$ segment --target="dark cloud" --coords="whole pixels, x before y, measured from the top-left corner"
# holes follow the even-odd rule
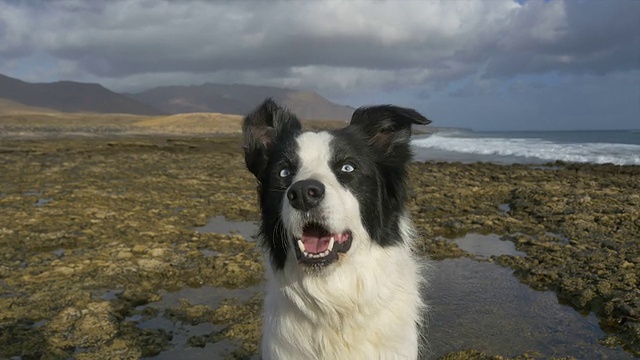
[[[158,85],[212,82],[231,82],[309,88],[334,98],[374,89],[391,93],[406,88],[432,100],[435,92],[457,97],[492,96],[505,91],[522,92],[526,85],[503,86],[499,83],[523,76],[544,76],[551,74],[574,76],[595,75],[606,76],[640,69],[640,1],[579,2],[571,1],[527,1],[522,4],[508,0],[485,2],[473,1],[409,2],[239,1],[227,2],[134,0],[124,1],[35,1],[21,2],[0,0],[0,72],[33,81],[65,79],[99,82],[115,90],[138,90]],[[32,71],[25,70],[25,64],[34,64]]]
[[[575,74],[607,74],[612,72],[632,70],[640,68],[640,2],[625,2],[621,1],[603,2],[580,2],[571,1],[554,3],[532,2],[528,3],[515,18],[515,21],[509,30],[509,34],[501,39],[494,55],[490,58],[485,77],[509,77],[514,75],[553,72]]]
[[[2,4],[3,45],[0,52],[5,59],[19,58],[29,51],[43,50],[58,58],[76,62],[79,70],[98,77],[116,78],[141,73],[148,73],[238,71],[312,66],[373,69],[391,71],[420,68],[429,70],[431,74],[423,80],[448,81],[476,72],[481,65],[487,64],[485,76],[509,76],[523,72],[565,71],[606,73],[636,66],[639,33],[637,17],[640,3],[630,2],[594,3],[528,2],[522,6],[508,1],[485,3],[444,2],[440,3],[399,3],[245,2],[159,2],[155,1],[77,2],[54,2]]]

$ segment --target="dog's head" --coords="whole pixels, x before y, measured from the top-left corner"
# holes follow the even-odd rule
[[[243,125],[244,148],[246,167],[259,179],[258,193],[262,212],[261,239],[271,258],[273,269],[283,269],[288,260],[297,262],[302,269],[311,271],[325,268],[346,257],[352,256],[371,246],[392,246],[402,243],[400,223],[405,210],[406,190],[406,167],[412,156],[409,143],[412,124],[429,124],[429,120],[413,110],[388,105],[360,108],[355,111],[348,126],[335,131],[303,132],[300,122],[295,115],[268,99],[245,118]]]

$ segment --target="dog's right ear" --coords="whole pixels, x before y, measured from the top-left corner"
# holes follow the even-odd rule
[[[248,169],[260,180],[269,159],[269,155],[278,136],[284,133],[295,133],[301,131],[301,124],[297,117],[286,109],[281,107],[270,98],[268,98],[260,105],[244,118],[242,129],[243,131],[243,147],[245,155],[245,163]]]

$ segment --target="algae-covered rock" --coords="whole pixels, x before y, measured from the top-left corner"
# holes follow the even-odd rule
[[[258,216],[254,177],[245,169],[240,137],[190,138],[170,139],[161,137],[63,138],[34,141],[3,139],[0,165],[0,357],[103,359],[135,359],[157,355],[172,347],[172,333],[160,328],[142,329],[139,322],[163,316],[183,321],[216,323],[225,329],[193,337],[188,343],[199,346],[231,338],[235,356],[246,357],[257,352],[261,308],[259,296],[248,301],[223,301],[218,307],[192,303],[154,309],[174,292],[185,288],[220,287],[244,290],[263,282],[263,261],[256,243],[237,235],[195,232],[194,228],[205,225],[210,217],[223,216],[231,220],[257,220]],[[561,300],[581,311],[593,311],[610,334],[602,343],[621,344],[633,355],[640,354],[639,314],[640,310],[640,166],[554,164],[548,168],[520,165],[413,163],[410,167],[410,211],[421,238],[415,244],[417,251],[434,259],[470,256],[449,240],[470,232],[505,236],[528,256],[501,256],[490,259],[515,270],[514,274],[533,288],[555,291]],[[458,356],[490,356],[471,351]]]
[[[55,348],[62,349],[78,347],[85,348],[101,346],[114,338],[117,331],[117,320],[112,311],[110,302],[96,302],[88,304],[86,308],[81,309],[74,307],[69,307],[63,310],[49,322],[47,323],[45,331],[49,345]]]

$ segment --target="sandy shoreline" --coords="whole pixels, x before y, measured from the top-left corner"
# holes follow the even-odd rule
[[[259,285],[262,281],[262,261],[255,245],[239,236],[197,232],[193,228],[205,225],[210,217],[221,216],[234,220],[257,220],[255,182],[243,165],[239,137],[123,136],[108,136],[0,141],[0,312],[0,357],[101,359],[106,358],[134,359],[156,355],[171,349],[171,335],[161,329],[139,328],[135,321],[156,317],[151,305],[167,291],[208,286],[240,289]],[[518,165],[415,163],[411,166],[412,201],[409,207],[423,237],[418,249],[436,260],[470,255],[446,239],[468,233],[490,233],[507,236],[526,257],[501,256],[490,259],[514,270],[521,281],[536,289],[550,289],[578,311],[595,311],[608,334],[602,345],[624,346],[630,355],[640,353],[640,166],[626,166],[554,164],[546,167]],[[187,340],[192,347],[209,347],[226,338],[235,358],[249,358],[255,353],[259,334],[260,295],[241,300],[222,300],[213,307],[180,302],[164,315],[189,324],[214,324],[210,331]],[[449,359],[490,358],[470,352],[450,355]]]

